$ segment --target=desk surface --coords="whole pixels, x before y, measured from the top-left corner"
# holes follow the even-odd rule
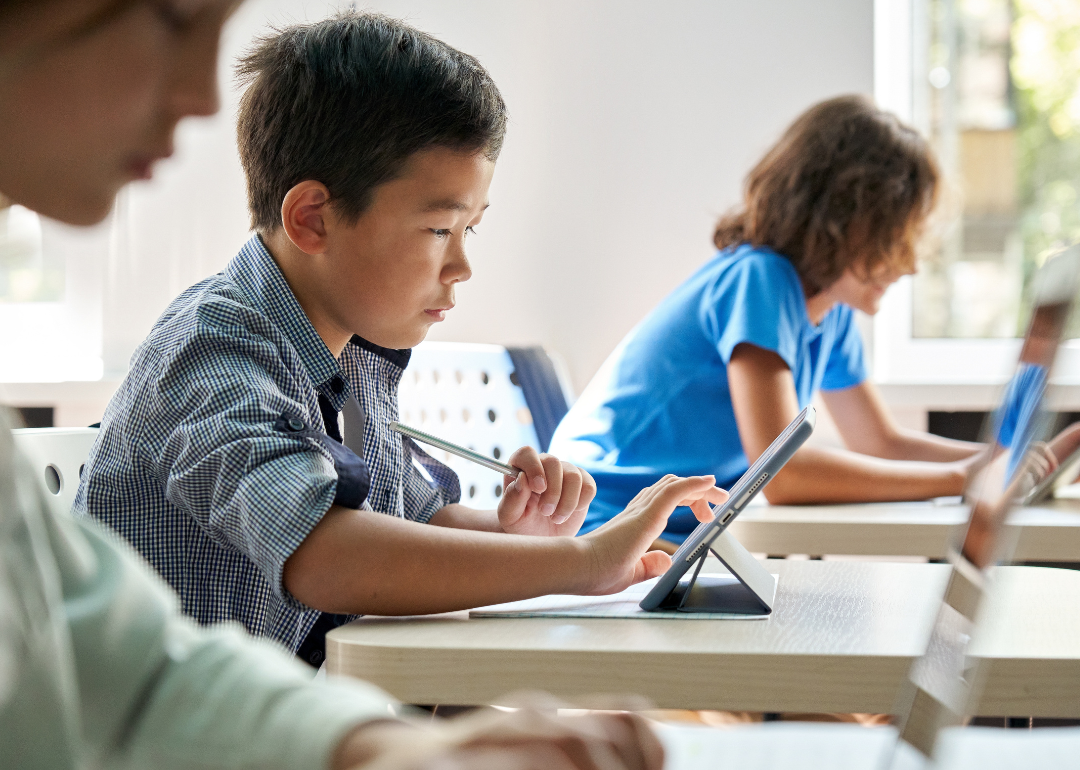
[[[947,565],[773,560],[765,564],[779,576],[776,607],[769,619],[745,621],[618,619],[468,619],[466,612],[419,618],[365,618],[333,631],[327,637],[328,671],[370,680],[408,703],[485,704],[513,690],[544,689],[567,699],[594,693],[637,693],[663,707],[766,711],[889,712],[912,660],[922,652],[949,573]],[[974,642],[972,653],[992,660],[980,714],[1080,717],[1080,572],[1030,567],[999,568],[993,598],[995,621]]]
[[[967,522],[967,509],[960,505],[942,505],[931,502],[910,502],[807,506],[750,506],[729,526],[732,533],[750,552],[783,555],[792,553],[920,556],[939,559],[945,557],[947,545]],[[1015,511],[1010,519],[1009,528],[1019,529],[1014,561],[1080,562],[1080,499],[1062,499]]]

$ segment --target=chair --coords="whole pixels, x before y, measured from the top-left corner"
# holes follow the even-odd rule
[[[30,428],[12,430],[16,447],[25,455],[34,470],[36,478],[48,495],[57,497],[64,510],[70,510],[76,496],[83,467],[98,433],[98,428]]]
[[[542,451],[547,447],[555,427],[566,411],[569,390],[559,376],[559,365],[541,348],[506,348],[494,345],[466,343],[425,342],[414,348],[410,362],[399,387],[399,412],[403,423],[505,461],[518,447],[528,445]],[[461,481],[462,503],[480,509],[495,508],[502,493],[502,479],[494,472],[430,447],[423,449],[453,469]]]
[[[522,389],[533,419],[533,425],[542,451],[547,451],[556,428],[573,402],[573,392],[561,361],[550,354],[541,346],[525,347],[508,347],[507,351],[513,364],[517,381]]]

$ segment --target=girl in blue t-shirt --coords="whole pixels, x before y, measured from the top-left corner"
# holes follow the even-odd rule
[[[764,492],[771,504],[922,499],[961,493],[969,467],[982,446],[899,428],[872,382],[867,381],[862,344],[852,310],[875,314],[887,286],[915,270],[915,245],[937,197],[938,169],[922,136],[864,98],[847,95],[817,104],[797,119],[747,177],[743,206],[720,219],[713,238],[720,252],[658,305],[618,346],[555,432],[551,452],[590,471],[599,488],[582,532],[596,527],[621,510],[638,491],[666,474],[715,473],[719,486],[730,486],[819,391],[848,449],[803,447]],[[680,542],[697,522],[687,510],[671,517],[665,538]]]

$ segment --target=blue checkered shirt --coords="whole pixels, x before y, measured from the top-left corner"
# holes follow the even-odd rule
[[[132,357],[131,369],[107,408],[98,438],[85,467],[73,512],[102,520],[133,544],[180,595],[185,612],[203,623],[231,620],[242,622],[252,634],[276,639],[295,653],[320,615],[290,595],[281,582],[284,563],[337,500],[425,523],[439,509],[461,497],[455,473],[388,428],[397,417],[397,388],[410,352],[384,349],[356,337],[336,360],[311,325],[270,254],[255,235],[221,273],[189,288],[170,305]],[[353,394],[364,414],[363,461],[324,434],[338,430],[323,419],[333,419]]]

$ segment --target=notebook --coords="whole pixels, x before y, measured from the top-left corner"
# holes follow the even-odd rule
[[[621,618],[703,620],[743,620],[766,619],[768,615],[753,615],[734,613],[667,611],[644,611],[638,605],[660,578],[654,578],[634,585],[619,593],[603,596],[552,595],[480,608],[470,611],[470,617],[479,618],[501,617],[506,618],[535,617],[585,618]],[[708,573],[698,576],[703,578],[734,579],[729,573]],[[777,576],[773,575],[772,594],[768,597],[770,605],[775,598]]]

